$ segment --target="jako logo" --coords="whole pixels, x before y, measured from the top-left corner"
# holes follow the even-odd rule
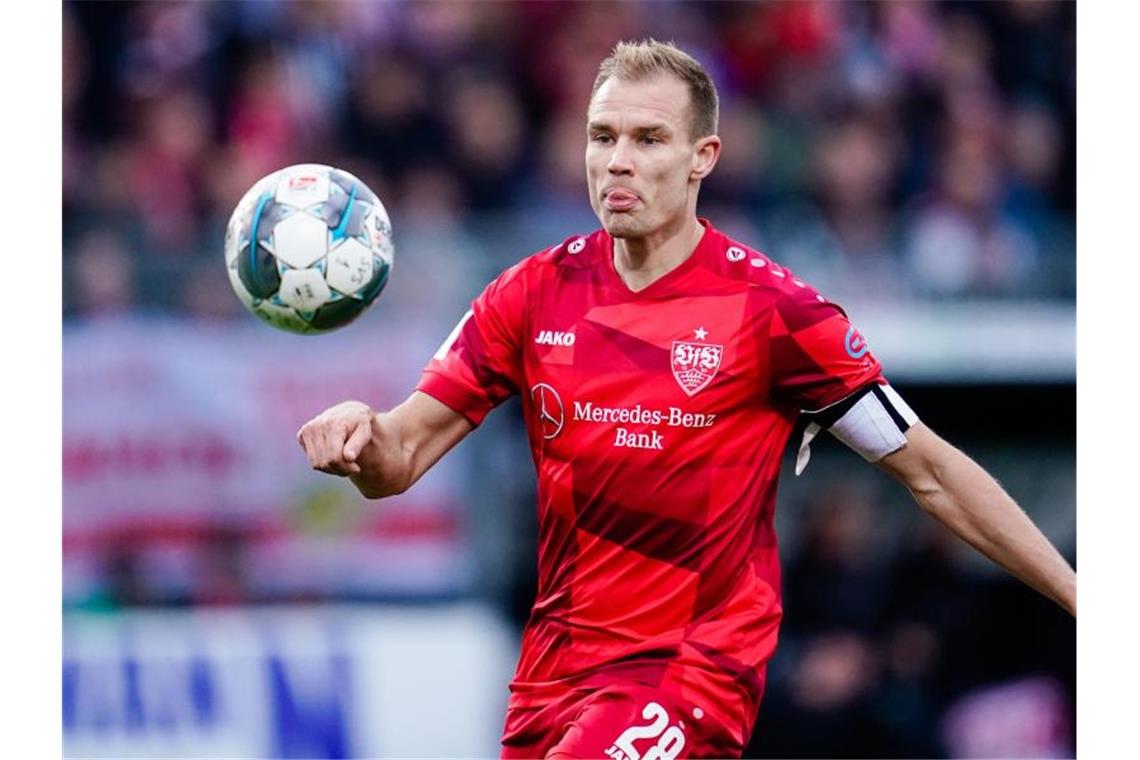
[[[543,345],[564,346],[573,346],[575,341],[575,336],[573,332],[561,332],[546,330],[541,330],[535,339],[535,343]]]

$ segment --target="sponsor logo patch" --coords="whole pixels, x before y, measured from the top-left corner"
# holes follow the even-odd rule
[[[564,408],[560,396],[553,387],[545,383],[536,383],[530,390],[531,399],[534,405],[541,431],[544,439],[549,440],[557,436],[562,430],[564,423]]]
[[[861,358],[867,354],[869,350],[869,346],[863,336],[856,330],[854,326],[850,326],[845,337],[845,347],[848,354],[851,358],[856,359]]]
[[[318,181],[318,177],[311,175],[298,176],[290,177],[288,181],[288,189],[291,191],[311,191],[315,189]]]

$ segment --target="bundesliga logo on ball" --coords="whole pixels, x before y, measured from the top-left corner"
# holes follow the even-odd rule
[[[388,281],[394,254],[389,217],[380,200],[365,184],[346,171],[318,164],[302,164],[279,170],[257,182],[239,202],[228,224],[224,246],[227,270],[233,290],[250,311],[274,327],[298,334],[323,333],[342,327],[356,319],[376,300]]]

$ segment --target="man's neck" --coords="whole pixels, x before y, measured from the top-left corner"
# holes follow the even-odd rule
[[[613,250],[615,270],[628,288],[635,292],[642,290],[681,264],[691,256],[706,230],[693,214],[686,219],[676,231],[663,231],[655,235],[642,238],[615,238]]]

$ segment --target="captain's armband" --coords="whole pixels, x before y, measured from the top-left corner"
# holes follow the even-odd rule
[[[810,458],[810,444],[822,429],[826,429],[869,462],[874,462],[906,445],[906,430],[918,421],[918,416],[891,386],[872,382],[843,399],[820,410],[803,413],[808,421],[797,455],[794,474],[800,475],[806,467]]]

